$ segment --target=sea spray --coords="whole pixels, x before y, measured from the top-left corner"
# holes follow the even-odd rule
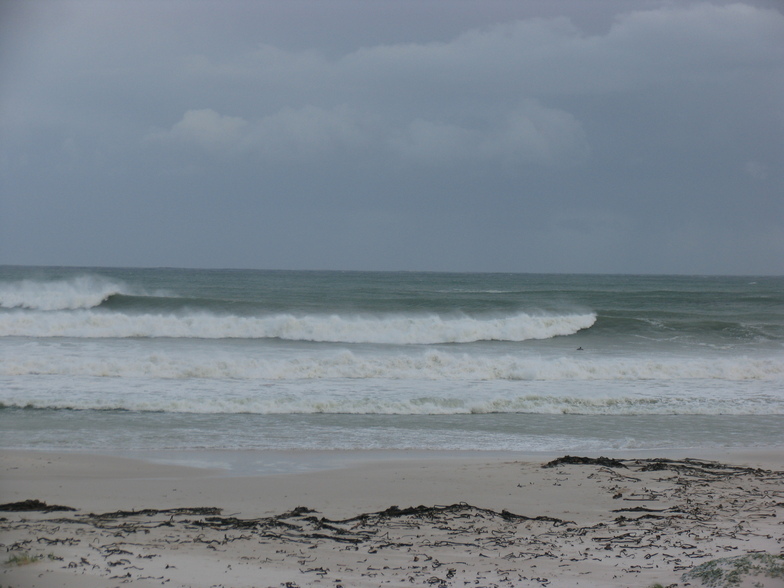
[[[108,299],[112,295],[127,291],[127,287],[120,282],[92,275],[82,275],[63,280],[28,279],[8,282],[0,282],[0,308],[11,309],[16,308],[45,311],[84,309],[96,307]]]

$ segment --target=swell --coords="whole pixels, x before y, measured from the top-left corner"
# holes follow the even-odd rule
[[[109,311],[131,315],[142,315],[154,313],[190,313],[199,312],[221,314],[250,314],[257,310],[257,306],[249,302],[179,296],[151,295],[137,295],[118,293],[106,297],[96,308],[102,311]]]
[[[776,321],[774,316],[745,315],[737,313],[732,316],[711,316],[706,314],[698,315],[694,313],[652,310],[648,312],[607,310],[598,310],[596,323],[591,332],[597,336],[616,337],[627,336],[651,338],[684,337],[702,341],[723,340],[739,343],[743,342],[784,341],[784,326]]]

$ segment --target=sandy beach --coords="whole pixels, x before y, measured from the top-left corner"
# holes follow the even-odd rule
[[[0,542],[6,554],[0,573],[0,585],[14,587],[191,586],[195,587],[416,586],[702,586],[707,576],[699,566],[720,558],[747,556],[743,586],[783,586],[781,553],[784,548],[784,452],[752,450],[718,453],[618,456],[569,459],[553,455],[414,454],[301,454],[287,456],[302,472],[243,475],[253,468],[198,468],[157,461],[77,453],[2,451]],[[249,465],[258,456],[250,451],[240,457]],[[730,559],[721,564],[731,572],[738,559]]]

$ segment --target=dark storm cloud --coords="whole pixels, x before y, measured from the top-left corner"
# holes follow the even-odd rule
[[[416,3],[286,3],[64,2],[9,9],[1,90],[4,197],[0,261],[10,263],[224,266],[319,268],[622,272],[777,273],[784,271],[783,143],[784,117],[784,15],[766,4],[625,2],[569,3],[529,3],[524,11],[507,3]]]

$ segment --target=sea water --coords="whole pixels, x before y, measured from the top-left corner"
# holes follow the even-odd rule
[[[0,443],[3,447],[116,451],[262,449],[581,451],[784,445],[784,277],[727,277],[331,272],[165,269],[0,267]]]

